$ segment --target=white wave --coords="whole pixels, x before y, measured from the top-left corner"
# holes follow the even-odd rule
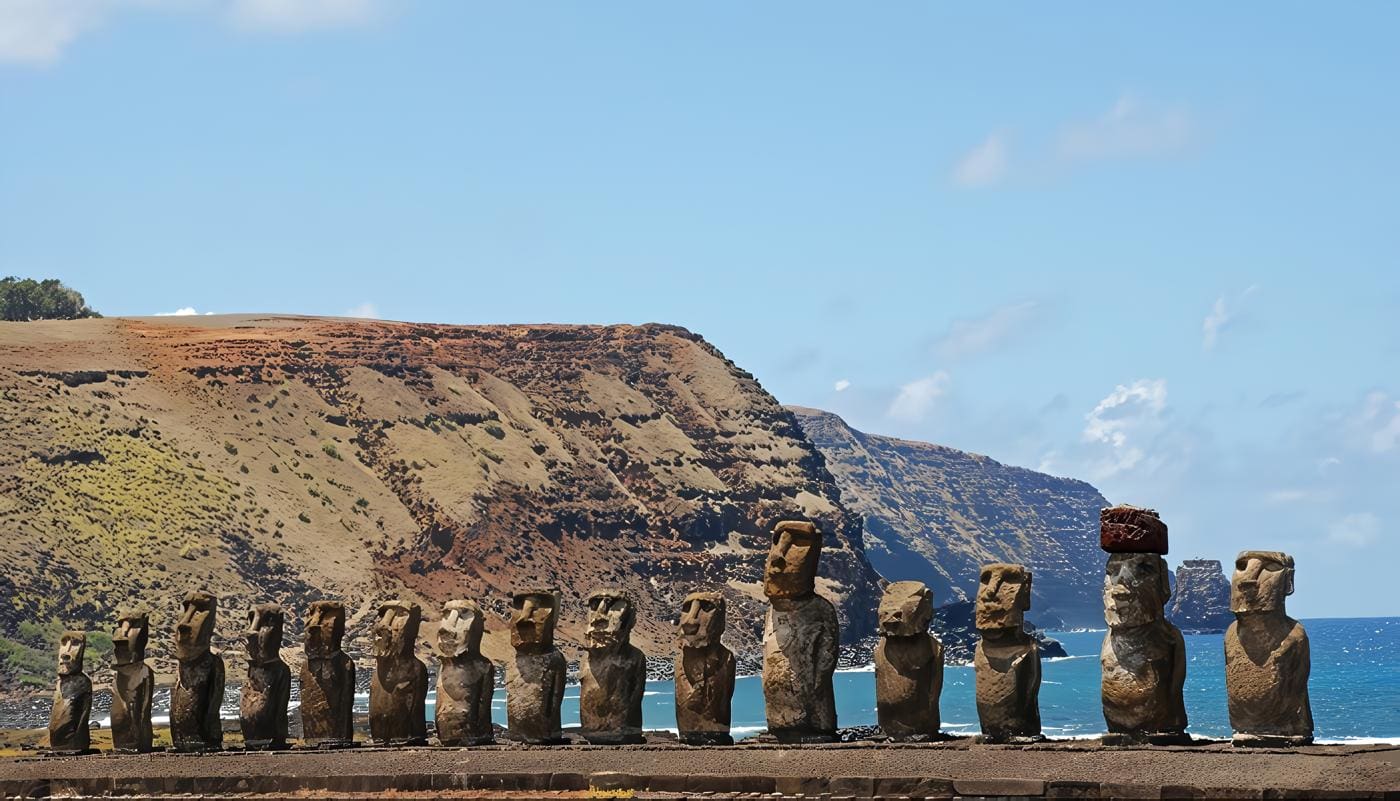
[[[1345,736],[1336,738],[1315,738],[1315,743],[1320,744],[1343,745],[1400,745],[1400,737],[1374,737]]]
[[[1041,662],[1059,662],[1080,659],[1091,658],[1098,655],[1068,655],[1070,656],[1044,658]]]
[[[665,694],[660,691],[644,691],[643,696],[652,696]]]
[[[837,669],[835,673],[865,673],[874,672],[875,668],[874,664],[873,663],[863,666]]]

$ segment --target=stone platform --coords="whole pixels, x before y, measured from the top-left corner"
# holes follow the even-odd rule
[[[952,798],[1400,798],[1400,746],[1315,746],[1282,750],[1239,750],[1222,743],[1150,748],[1105,747],[1092,741],[997,747],[956,741],[921,745],[857,743],[794,747],[760,744],[725,747],[688,747],[676,745],[534,747],[507,745],[468,749],[423,748],[245,753],[118,755],[0,759],[0,797],[64,796],[326,798],[420,798],[729,797],[790,796]]]

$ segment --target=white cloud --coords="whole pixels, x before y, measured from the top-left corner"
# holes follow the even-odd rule
[[[313,29],[362,25],[374,20],[380,12],[382,0],[232,0],[228,13],[229,19],[239,28],[277,32],[298,32]]]
[[[946,359],[963,358],[995,349],[1021,332],[1033,320],[1039,304],[1033,300],[1001,306],[980,317],[954,321],[947,332],[933,345],[938,355]]]
[[[994,132],[960,159],[953,168],[951,179],[954,185],[964,188],[983,188],[998,184],[1005,176],[1008,169],[1008,157],[1007,146],[1004,135],[998,132]]]
[[[156,313],[154,316],[195,316],[200,314],[194,307],[183,307],[171,312]],[[212,312],[205,312],[204,315],[210,315],[215,314]]]
[[[1107,449],[1093,468],[1097,478],[1102,479],[1130,470],[1139,465],[1145,457],[1141,444],[1142,439],[1156,434],[1162,428],[1162,417],[1166,407],[1167,387],[1165,379],[1140,379],[1128,385],[1119,385],[1085,416],[1086,425],[1082,433],[1082,440]]]
[[[930,376],[916,380],[902,386],[898,394],[889,407],[887,414],[893,418],[910,422],[922,421],[932,409],[938,399],[945,394],[950,377],[946,371],[940,370]]]
[[[1375,390],[1365,394],[1359,409],[1345,416],[1345,435],[1351,447],[1376,454],[1388,454],[1395,451],[1400,444],[1400,402],[1383,391]]]
[[[837,392],[843,392],[851,386],[851,382],[847,379],[838,379],[834,385],[834,390]]]
[[[98,26],[119,3],[115,0],[0,0],[0,60],[35,65],[50,64],[57,60],[67,46],[81,34]]]
[[[1227,307],[1225,297],[1221,296],[1216,301],[1214,305],[1203,321],[1202,328],[1203,337],[1202,346],[1207,351],[1213,350],[1218,340],[1220,331],[1230,323],[1232,317]]]
[[[347,310],[344,316],[355,318],[380,319],[380,315],[375,305],[369,302],[365,302]]]
[[[1194,125],[1188,112],[1184,109],[1151,107],[1130,94],[1123,94],[1107,112],[1092,120],[1067,125],[1062,131],[1057,144],[1057,156],[1063,162],[1077,162],[1170,155],[1184,150],[1194,138]]]
[[[1380,520],[1376,515],[1369,512],[1349,514],[1331,524],[1328,529],[1327,540],[1332,543],[1354,547],[1364,547],[1375,541],[1380,531]]]

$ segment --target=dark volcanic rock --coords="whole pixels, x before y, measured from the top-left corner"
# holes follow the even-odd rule
[[[1196,559],[1183,561],[1176,571],[1172,600],[1168,610],[1168,619],[1185,633],[1223,632],[1235,618],[1230,611],[1230,583],[1219,560]]]

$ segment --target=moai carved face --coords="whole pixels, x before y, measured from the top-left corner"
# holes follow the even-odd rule
[[[975,626],[982,630],[1021,629],[1024,619],[1024,612],[1030,608],[1031,599],[1032,573],[1021,565],[998,563],[982,567],[976,601]]]
[[[176,626],[176,655],[178,660],[187,661],[201,658],[209,653],[211,640],[214,629],[217,605],[215,597],[207,592],[197,591],[188,594],[183,601],[182,612]]]
[[[479,654],[481,641],[484,630],[484,618],[480,608],[475,602],[468,600],[453,600],[446,603],[443,608],[443,617],[439,624],[437,641],[439,652],[443,657],[448,658]]]
[[[764,580],[764,592],[770,598],[794,598],[811,594],[814,590],[822,542],[822,535],[812,523],[801,521],[783,521],[776,525],[772,534],[772,542],[765,567]]]
[[[1165,605],[1170,596],[1170,587],[1166,563],[1159,555],[1147,553],[1115,553],[1110,555],[1107,563],[1104,590],[1105,619],[1111,628],[1129,628],[1144,625],[1163,618]]]
[[[274,604],[263,604],[250,609],[248,613],[248,624],[244,633],[249,663],[266,664],[279,661],[283,633],[284,615],[282,608]]]
[[[882,596],[878,609],[879,631],[882,636],[907,637],[926,634],[933,616],[932,593],[926,585],[917,581],[899,581],[889,585]]]
[[[144,660],[148,639],[148,617],[146,613],[132,612],[124,612],[118,617],[117,626],[112,637],[114,649],[114,662],[118,665],[138,663]]]
[[[306,620],[304,648],[308,658],[329,658],[341,651],[345,627],[345,610],[341,601],[315,601],[310,605]]]
[[[619,647],[628,644],[635,619],[635,613],[631,599],[623,591],[612,589],[596,589],[590,595],[588,601],[588,628],[586,633],[587,645],[590,649],[607,649]]]
[[[512,612],[511,627],[512,645],[518,649],[542,651],[553,647],[554,634],[559,603],[558,594],[552,590],[541,589],[517,593],[512,596]]]
[[[421,609],[418,604],[402,600],[393,600],[382,603],[378,609],[378,616],[373,628],[372,655],[376,657],[405,656],[411,655],[417,638],[421,619]]]
[[[72,631],[64,631],[60,637],[58,649],[58,675],[73,675],[82,673],[83,669],[86,644],[86,636],[84,632]]]
[[[714,592],[696,592],[689,594],[683,603],[681,617],[678,625],[680,642],[683,648],[698,649],[706,648],[720,643],[725,627],[726,602],[721,594]]]
[[[1237,614],[1272,613],[1285,611],[1285,597],[1292,594],[1294,587],[1294,559],[1283,552],[1259,551],[1244,551],[1238,555],[1232,579],[1231,602],[1231,611]]]

